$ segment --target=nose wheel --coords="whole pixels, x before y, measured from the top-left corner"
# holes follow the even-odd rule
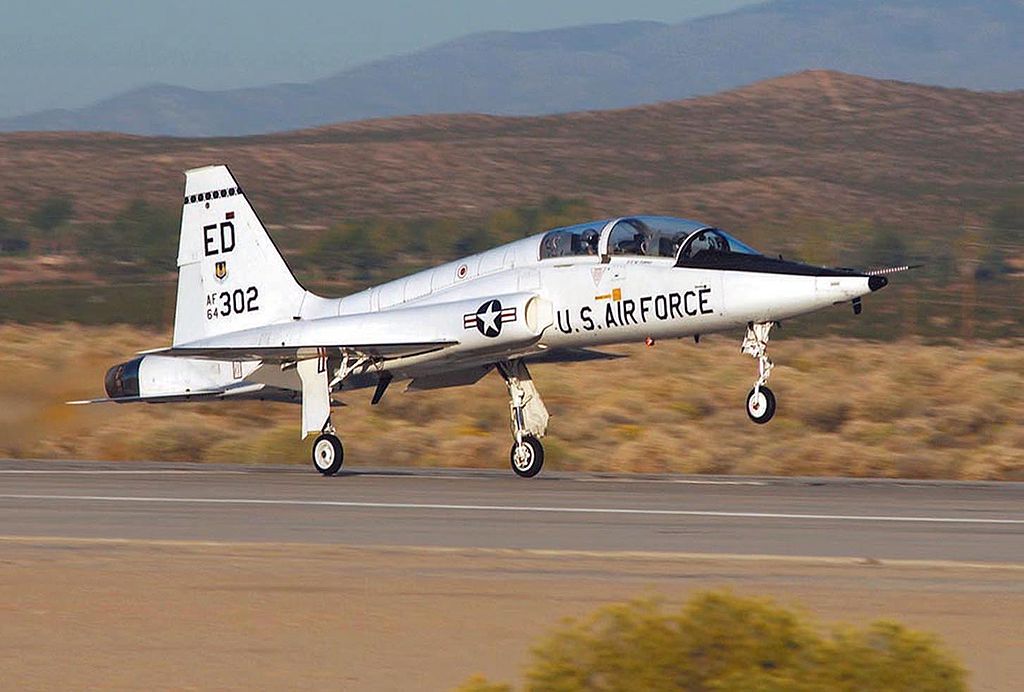
[[[520,442],[514,442],[510,451],[510,460],[512,469],[519,477],[530,478],[535,476],[541,471],[544,460],[544,450],[539,440],[530,435],[525,435]]]
[[[758,424],[765,424],[774,416],[776,408],[776,401],[774,393],[767,386],[761,386],[750,391],[747,398],[747,414],[751,421]]]
[[[335,435],[331,433],[325,433],[318,436],[312,446],[312,459],[315,469],[324,476],[331,476],[337,473],[343,465],[344,452],[341,440]]]

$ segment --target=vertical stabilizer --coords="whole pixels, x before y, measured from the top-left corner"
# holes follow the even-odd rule
[[[187,171],[177,264],[179,272],[173,341],[175,346],[231,332],[288,320],[299,314],[306,292],[296,280],[227,166],[217,165]]]

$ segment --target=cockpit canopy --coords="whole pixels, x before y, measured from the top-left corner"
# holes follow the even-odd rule
[[[574,256],[625,255],[671,258],[682,264],[686,259],[708,256],[701,253],[735,253],[756,255],[760,253],[721,230],[709,227],[700,222],[670,217],[640,216],[591,222],[552,230],[546,233],[541,240],[540,259]]]
[[[692,234],[685,243],[678,255],[678,259],[681,263],[687,260],[698,259],[704,254],[713,253],[724,254],[728,253],[748,255],[760,255],[761,253],[723,231],[715,228],[706,228]]]

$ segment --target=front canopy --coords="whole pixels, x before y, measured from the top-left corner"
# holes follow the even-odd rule
[[[756,256],[762,254],[721,230],[712,228],[704,228],[694,233],[686,240],[678,254],[678,261],[684,263],[689,260],[699,260],[702,256],[717,254],[739,254]]]

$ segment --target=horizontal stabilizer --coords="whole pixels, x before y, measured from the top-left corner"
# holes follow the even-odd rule
[[[217,398],[237,397],[254,394],[264,389],[265,384],[248,384],[240,386],[201,390],[170,394],[163,394],[155,396],[127,396],[109,397],[94,399],[67,401],[67,405],[81,405],[101,403],[166,403],[180,401],[190,401]]]

